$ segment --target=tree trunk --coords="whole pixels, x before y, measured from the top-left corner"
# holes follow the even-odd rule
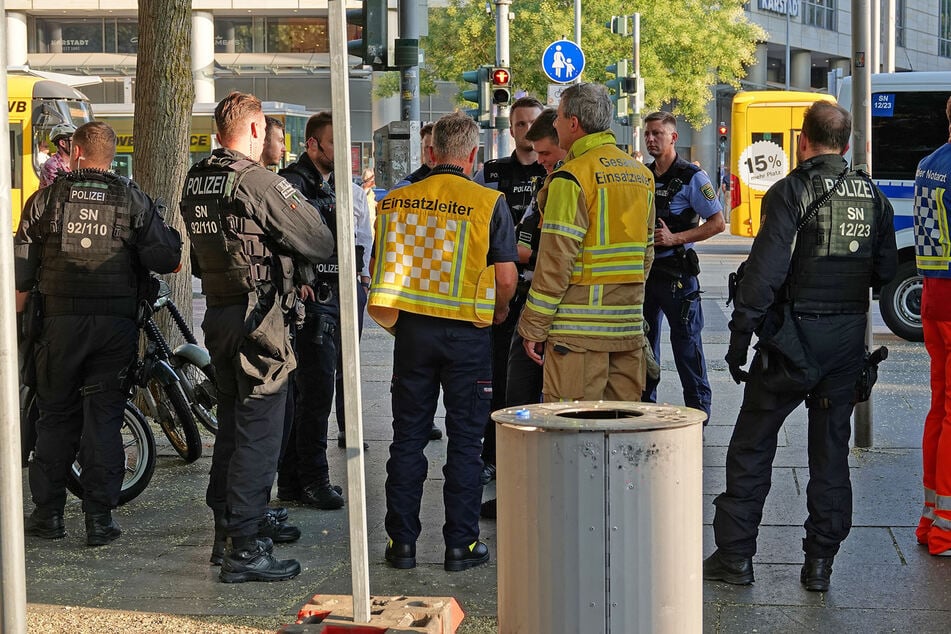
[[[192,324],[192,280],[188,244],[179,206],[186,173],[190,167],[189,138],[194,92],[191,70],[191,0],[139,0],[138,23],[138,45],[135,97],[134,141],[135,179],[142,189],[154,198],[162,198],[166,207],[164,214],[166,222],[181,232],[184,241],[181,271],[166,277],[172,289],[172,297],[187,320]],[[180,341],[177,330],[169,327],[169,315],[164,311],[160,315],[160,324],[173,346]]]

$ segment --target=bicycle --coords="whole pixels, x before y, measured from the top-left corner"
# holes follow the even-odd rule
[[[200,346],[171,297],[171,289],[164,280],[153,278],[158,288],[155,302],[144,305],[140,323],[147,339],[145,352],[133,371],[136,384],[143,388],[142,392],[146,413],[157,422],[176,451],[187,462],[193,462],[202,455],[202,444],[196,420],[213,434],[217,433],[217,419],[214,411],[217,401],[214,372],[209,353]],[[172,349],[153,318],[162,309],[166,309],[185,340],[183,344]]]
[[[154,436],[144,416],[131,401],[127,399],[121,429],[123,449],[125,454],[124,475],[119,497],[119,505],[123,505],[134,499],[145,490],[152,478],[156,463],[156,449]],[[35,426],[38,415],[35,393],[29,386],[20,385],[21,443],[23,466],[25,467],[31,458],[36,437]],[[84,491],[81,481],[82,467],[78,458],[72,465],[67,475],[66,488],[77,497],[83,499]]]

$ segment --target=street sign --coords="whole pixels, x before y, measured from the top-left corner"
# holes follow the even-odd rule
[[[542,66],[547,77],[552,81],[558,83],[570,83],[580,77],[585,65],[585,55],[579,46],[570,40],[560,40],[549,45],[543,53]]]
[[[569,87],[563,84],[549,84],[547,91],[547,106],[557,108],[560,102],[562,93]]]

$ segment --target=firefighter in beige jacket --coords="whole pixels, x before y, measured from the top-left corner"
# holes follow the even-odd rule
[[[549,176],[542,196],[544,219],[532,287],[518,326],[528,356],[544,367],[543,401],[600,400],[639,401],[645,382],[646,365],[642,316],[645,283],[653,257],[654,181],[650,171],[640,162],[618,149],[609,127],[613,108],[605,87],[594,84],[576,84],[564,91],[555,123],[561,147],[570,151],[563,166]]]

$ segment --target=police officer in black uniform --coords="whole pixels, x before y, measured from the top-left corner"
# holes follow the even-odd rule
[[[512,104],[510,112],[510,128],[516,147],[510,156],[487,161],[482,170],[475,174],[473,181],[502,192],[512,214],[513,227],[519,224],[547,174],[545,167],[539,163],[531,141],[526,139],[526,134],[544,108],[536,98],[522,97]],[[506,407],[507,371],[510,347],[527,290],[513,298],[514,303],[505,322],[492,327],[493,366],[493,384],[492,411]],[[485,485],[495,477],[495,427],[493,421],[487,420],[482,459],[485,463],[481,482]]]
[[[746,381],[744,397],[727,454],[726,491],[715,499],[716,511],[713,525],[718,549],[704,562],[704,578],[744,585],[753,582],[752,560],[780,429],[786,417],[805,400],[808,411],[809,482],[807,489],[808,516],[802,546],[806,556],[800,579],[807,590],[824,591],[829,588],[833,559],[851,527],[852,499],[848,460],[855,385],[863,369],[869,289],[886,283],[895,275],[897,263],[892,205],[864,173],[850,172],[842,155],[849,141],[851,116],[836,104],[817,102],[806,111],[798,147],[799,167],[770,188],[763,200],[763,221],[736,293],[727,363],[736,382]],[[748,375],[743,369],[753,333],[768,339],[773,318],[788,304],[804,345],[813,356],[819,379],[806,390],[773,391],[764,382],[763,351],[756,352]],[[831,189],[835,190],[811,217],[804,212]]]
[[[186,178],[181,209],[191,241],[193,272],[201,279],[208,306],[202,326],[215,369],[219,396],[217,433],[206,501],[215,514],[215,541],[211,563],[221,562],[220,581],[229,582],[287,580],[301,571],[296,560],[276,560],[272,555],[273,541],[289,541],[301,535],[295,527],[273,523],[275,516],[265,515],[269,492],[274,480],[281,441],[288,377],[295,364],[284,316],[295,304],[294,272],[328,256],[332,249],[332,235],[317,213],[287,181],[258,163],[264,145],[266,125],[259,98],[234,91],[216,106],[215,119],[220,148],[192,167]],[[224,553],[226,537],[231,540],[231,549]]]
[[[334,399],[335,380],[340,332],[339,269],[336,247],[332,254],[314,266],[314,283],[304,288],[307,292],[305,299],[306,317],[303,327],[297,334],[295,345],[298,361],[295,379],[297,398],[294,424],[278,475],[278,497],[282,500],[292,500],[323,510],[339,509],[345,505],[341,487],[331,485],[327,457],[328,422]],[[309,118],[306,128],[306,149],[299,159],[280,172],[317,209],[336,238],[336,199],[333,180],[332,127],[332,113],[322,112]],[[356,245],[355,263],[362,270],[365,247]]]
[[[35,508],[25,525],[27,534],[50,539],[64,538],[65,480],[79,450],[82,459],[83,507],[88,546],[104,545],[120,537],[121,530],[110,514],[118,503],[125,468],[120,430],[128,387],[127,371],[135,356],[138,337],[136,318],[140,282],[147,280],[149,271],[166,274],[178,269],[181,255],[181,239],[177,231],[166,226],[158,206],[131,181],[108,171],[116,150],[116,133],[104,122],[85,123],[74,133],[69,155],[70,173],[62,173],[50,186],[37,192],[28,200],[15,238],[16,288],[20,293],[38,288],[45,316],[35,351],[39,416],[34,457],[28,470]]]

